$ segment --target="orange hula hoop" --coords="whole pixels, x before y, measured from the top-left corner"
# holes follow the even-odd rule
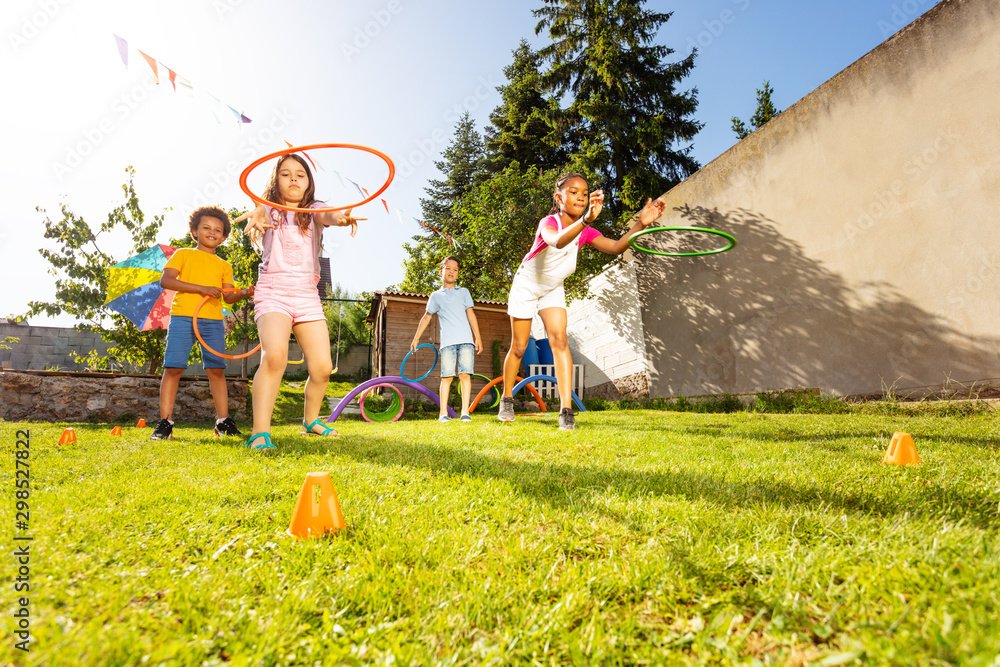
[[[242,190],[256,203],[281,210],[293,212],[314,213],[331,212],[350,209],[361,206],[372,201],[385,191],[394,179],[395,171],[394,163],[387,155],[375,149],[361,145],[336,143],[323,143],[289,148],[269,154],[251,163],[240,175],[239,184]],[[388,178],[381,188],[367,198],[357,203],[338,207],[306,208],[291,207],[277,204],[263,199],[250,192],[246,182],[249,175],[257,166],[273,158],[320,148],[346,148],[364,151],[376,155],[385,161],[389,169]]]
[[[489,382],[475,397],[471,402],[469,413],[474,412],[479,402],[493,386],[503,381],[503,377],[501,376]],[[542,412],[548,412],[546,405],[532,384],[528,383],[527,387],[535,398]],[[515,383],[522,381],[523,377],[515,376]]]
[[[230,355],[216,351],[209,346],[203,339],[199,331],[197,322],[200,309],[211,297],[206,294],[196,307],[192,316],[192,324],[195,335],[200,344],[208,351],[222,358],[234,360],[245,358],[254,354],[261,349],[260,342],[256,348],[242,355]],[[222,292],[239,291],[235,288],[230,288],[222,287]]]

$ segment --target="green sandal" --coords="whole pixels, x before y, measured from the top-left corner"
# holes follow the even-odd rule
[[[340,434],[337,431],[331,427],[327,426],[322,418],[318,418],[308,425],[304,420],[303,422],[303,426],[307,435],[325,436],[331,435],[336,436]],[[322,433],[315,433],[312,429],[317,425],[319,425],[325,429]]]
[[[266,432],[262,432],[252,436],[245,444],[244,446],[254,451],[266,454],[272,454],[276,452],[276,446],[271,441],[270,434]],[[264,443],[253,445],[254,441],[261,438],[264,438]]]

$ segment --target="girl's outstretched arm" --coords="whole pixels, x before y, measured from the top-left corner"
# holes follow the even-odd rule
[[[629,231],[616,241],[603,236],[595,238],[591,243],[593,247],[605,253],[618,255],[624,252],[628,247],[628,239],[636,233],[646,228],[661,216],[667,204],[659,197],[657,200],[648,199],[645,205],[639,214],[636,222]]]
[[[325,227],[332,226],[351,226],[351,231],[350,236],[355,237],[357,229],[357,222],[367,220],[367,218],[360,218],[352,216],[352,209],[348,209],[344,212],[337,211],[335,212],[323,212],[314,214],[317,221]]]

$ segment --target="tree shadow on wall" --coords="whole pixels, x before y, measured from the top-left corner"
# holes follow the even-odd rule
[[[843,277],[807,255],[800,244],[778,232],[776,222],[746,208],[727,211],[687,206],[673,208],[679,219],[659,225],[706,227],[728,232],[739,240],[736,249],[715,256],[673,258],[637,252],[635,265],[652,395],[685,395],[815,386],[845,394],[878,391],[884,386],[908,386],[978,378],[998,365],[998,339],[968,337],[931,312],[925,311],[886,282],[873,282],[852,288]],[[652,249],[684,252],[718,246],[719,239],[704,234],[646,235],[641,242]],[[615,289],[600,296],[605,308],[613,306]]]

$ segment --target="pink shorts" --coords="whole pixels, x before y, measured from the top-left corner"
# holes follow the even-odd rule
[[[280,274],[272,275],[265,274],[259,278],[255,288],[254,301],[255,310],[254,317],[255,322],[264,314],[275,312],[281,313],[290,318],[293,324],[326,319],[319,296],[318,288],[319,276],[285,275]]]

